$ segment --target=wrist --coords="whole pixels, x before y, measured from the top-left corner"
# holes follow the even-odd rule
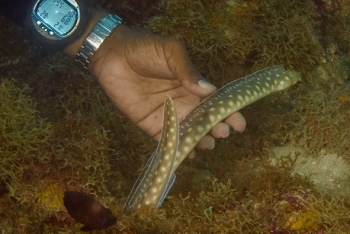
[[[105,40],[101,45],[97,51],[92,58],[89,65],[89,73],[96,77],[100,79],[101,72],[103,68],[109,67],[110,62],[114,63],[117,55],[121,56],[125,53],[123,52],[125,45],[125,41],[129,40],[128,36],[131,29],[124,25],[119,25]]]
[[[68,45],[68,46],[64,48],[63,52],[67,55],[73,59],[75,59],[76,55],[84,41],[88,36],[98,22],[103,18],[108,15],[108,12],[103,9],[99,7],[93,10],[91,18],[85,30],[81,36],[76,40],[72,43]]]

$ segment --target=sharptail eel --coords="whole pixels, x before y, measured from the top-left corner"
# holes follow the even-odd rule
[[[250,75],[233,81],[225,85],[209,96],[201,102],[189,112],[180,124],[180,140],[176,157],[175,163],[173,167],[173,173],[189,153],[204,136],[212,129],[214,125],[221,121],[233,113],[254,102],[274,92],[283,90],[298,82],[300,79],[300,73],[290,70],[285,70],[283,66],[273,66],[258,71]]]
[[[292,70],[285,70],[283,66],[274,66],[263,69],[245,77],[235,80],[225,85],[209,96],[192,109],[180,123],[179,130],[176,115],[176,111],[172,101],[168,97],[165,105],[162,135],[156,151],[152,155],[138,179],[132,190],[126,203],[124,209],[134,211],[146,205],[152,207],[158,207],[162,202],[166,196],[175,179],[174,172],[189,153],[206,134],[218,123],[233,113],[250,104],[274,92],[283,90],[297,83],[300,79],[300,74]]]
[[[146,165],[139,176],[125,204],[124,209],[134,211],[143,207],[149,206],[150,207],[158,207],[162,202],[175,180],[175,174],[171,173],[175,161],[176,153],[178,148],[179,134],[179,124],[176,109],[173,101],[168,95],[164,104],[163,119],[163,126],[160,140],[157,148],[147,162]]]

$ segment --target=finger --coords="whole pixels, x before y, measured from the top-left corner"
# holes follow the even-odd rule
[[[197,71],[191,71],[193,72],[188,71],[190,72],[184,72],[182,76],[184,78],[181,80],[181,85],[189,92],[199,97],[203,98],[209,95],[217,90],[217,88],[213,85],[204,79]]]
[[[211,131],[212,136],[216,138],[225,138],[229,136],[230,132],[230,126],[228,124],[221,122],[219,122],[219,123],[215,125]]]
[[[188,158],[193,159],[191,158],[195,158],[196,154],[195,155],[195,150],[191,150],[189,154],[188,153]]]
[[[172,72],[175,78],[180,81],[187,91],[197,96],[202,97],[208,96],[208,95],[216,90],[216,87],[205,80],[203,76],[195,69],[189,57],[184,45],[178,40],[168,41],[169,45],[166,47],[167,59],[169,68]]]
[[[203,137],[196,146],[196,148],[202,150],[207,150],[205,149],[209,150],[213,149],[215,146],[215,139],[211,136],[207,135]]]
[[[242,114],[239,112],[235,112],[226,119],[225,122],[232,127],[235,131],[242,132],[245,130],[246,126],[246,121]]]

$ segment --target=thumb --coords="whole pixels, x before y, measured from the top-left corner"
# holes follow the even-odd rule
[[[217,88],[213,85],[207,81],[205,79],[193,66],[192,64],[187,64],[187,67],[183,69],[180,80],[179,78],[178,78],[181,82],[182,86],[188,91],[193,94],[200,97],[205,97],[212,93],[216,91]]]
[[[172,42],[171,46],[166,48],[172,48],[171,53],[170,59],[168,59],[168,65],[174,76],[188,92],[200,97],[205,97],[214,92],[217,88],[213,85],[207,81],[205,79],[194,67],[188,55],[184,45],[178,41],[170,41]]]

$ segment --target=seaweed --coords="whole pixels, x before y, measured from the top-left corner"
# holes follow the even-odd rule
[[[210,1],[192,0],[190,1],[163,1],[158,5],[160,14],[149,19],[147,23],[149,30],[180,39],[185,43],[197,68],[214,82],[221,85],[229,80],[233,73],[236,77],[272,65],[281,64],[299,71],[305,76],[310,71],[319,64],[324,50],[318,40],[318,35],[314,30],[313,20],[314,8],[312,1],[293,0],[288,2],[279,0],[221,1]]]
[[[22,90],[15,85],[15,81],[13,80],[3,80],[0,84],[0,152],[1,156],[0,165],[0,180],[6,183],[10,196],[18,198],[18,193],[21,193],[21,181],[35,168],[37,164],[41,164],[47,162],[48,157],[48,153],[44,148],[48,146],[49,140],[53,133],[53,129],[52,124],[39,117],[35,108],[35,104],[34,100],[26,95],[29,88],[27,87]]]
[[[281,64],[303,73],[303,82],[286,92],[270,96],[242,110],[248,124],[245,133],[232,133],[228,139],[219,139],[213,151],[200,151],[194,160],[186,160],[177,173],[177,181],[160,208],[144,213],[121,215],[123,204],[138,173],[156,146],[155,142],[121,114],[106,97],[96,80],[79,69],[61,53],[44,57],[23,39],[23,32],[0,17],[0,28],[12,32],[12,39],[1,36],[0,119],[0,231],[6,233],[73,233],[81,226],[72,220],[62,206],[63,191],[72,190],[97,195],[99,201],[118,215],[118,223],[102,233],[290,233],[346,233],[350,228],[348,187],[345,177],[341,177],[340,189],[331,191],[323,189],[309,177],[296,174],[294,170],[300,159],[315,161],[328,155],[341,158],[345,169],[349,162],[349,114],[350,108],[349,63],[349,16],[350,4],[345,0],[331,1],[233,0],[221,1],[207,0],[159,0],[157,7],[147,10],[148,21],[144,15],[136,22],[147,26],[147,30],[178,38],[185,43],[197,69],[216,85],[221,85],[233,79],[270,65]],[[126,19],[135,19],[149,2],[130,8],[134,1],[100,1],[116,13],[121,9]],[[271,164],[271,154],[275,148],[290,146],[301,150],[296,153],[283,154],[279,163]],[[139,25],[132,25],[139,30]]]

